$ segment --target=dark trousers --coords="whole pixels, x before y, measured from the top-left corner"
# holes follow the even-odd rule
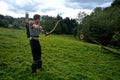
[[[32,53],[34,63],[35,62],[41,61],[41,46],[39,42],[39,40],[37,40],[31,39],[30,42]]]

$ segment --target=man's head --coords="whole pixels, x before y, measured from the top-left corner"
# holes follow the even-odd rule
[[[40,19],[40,15],[39,14],[35,14],[33,17],[34,20]]]
[[[40,15],[39,14],[35,14],[33,17],[34,21],[35,20],[38,24],[40,20]]]

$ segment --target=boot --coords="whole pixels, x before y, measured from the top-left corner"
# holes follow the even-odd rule
[[[37,68],[37,64],[33,63],[32,64],[32,73],[36,73]]]
[[[41,69],[42,67],[42,61],[40,59],[37,63],[37,68]]]

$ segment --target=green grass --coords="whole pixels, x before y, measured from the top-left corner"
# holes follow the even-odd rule
[[[43,65],[43,69],[36,74],[31,74],[31,66],[32,60],[31,51],[29,43],[29,41],[26,37],[25,31],[24,30],[20,30],[10,29],[0,28],[0,80],[119,80],[120,78],[120,57],[110,53],[106,52],[103,50],[101,50],[100,46],[88,43],[83,42],[75,39],[71,36],[63,35],[50,35],[40,41],[42,48],[42,55]],[[120,52],[120,50],[115,49],[113,48],[109,48],[114,51]]]

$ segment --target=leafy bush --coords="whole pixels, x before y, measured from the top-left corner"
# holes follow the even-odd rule
[[[16,29],[20,29],[20,24],[16,21],[14,21],[13,24],[13,28]]]
[[[0,19],[0,26],[2,27],[6,27],[7,28],[9,24],[7,20],[3,19]]]

